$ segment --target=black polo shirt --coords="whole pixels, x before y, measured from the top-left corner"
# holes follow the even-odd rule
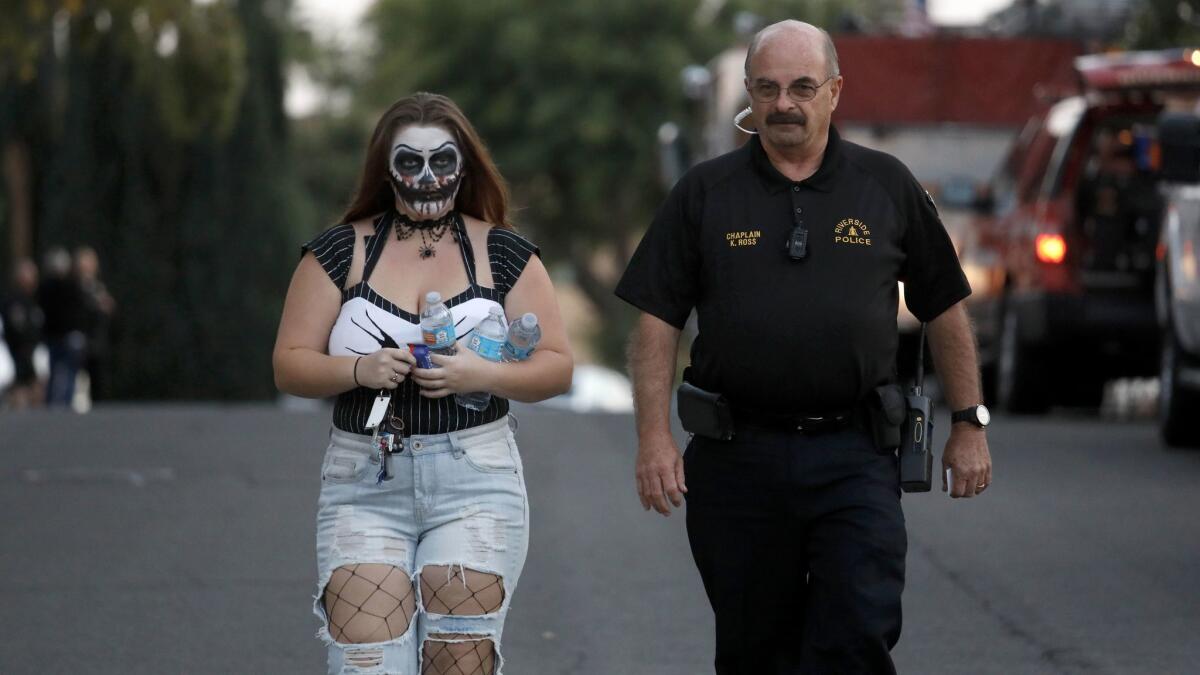
[[[902,163],[892,156],[842,140],[833,127],[820,169],[805,181],[793,182],[772,166],[756,135],[740,149],[693,167],[676,184],[638,247],[615,291],[620,298],[680,329],[695,307],[699,330],[691,350],[691,381],[701,388],[725,394],[736,405],[769,411],[813,414],[850,408],[871,389],[894,376],[897,341],[898,280],[906,281],[906,305],[922,321],[932,320],[971,292],[932,200]],[[798,219],[809,231],[807,258],[793,261],[785,246]]]

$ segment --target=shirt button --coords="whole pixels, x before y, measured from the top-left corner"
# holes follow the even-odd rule
[[[798,192],[800,191],[800,187],[798,185],[794,185],[792,189],[793,189],[794,192]]]
[[[798,207],[795,209],[795,213],[800,214],[803,212],[802,208]]]

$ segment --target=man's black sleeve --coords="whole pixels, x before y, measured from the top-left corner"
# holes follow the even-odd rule
[[[961,267],[952,242],[938,214],[933,199],[910,174],[905,182],[899,204],[907,225],[904,240],[906,258],[900,279],[905,282],[905,302],[912,314],[922,322],[931,321],[955,304],[970,295],[971,289]]]
[[[617,296],[641,310],[657,317],[677,328],[682,329],[695,303],[699,288],[700,258],[696,225],[689,216],[695,211],[692,202],[697,191],[685,175],[671,191],[639,245],[615,290]]]

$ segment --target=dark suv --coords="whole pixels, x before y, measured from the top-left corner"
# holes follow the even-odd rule
[[[1075,63],[1083,84],[1081,94],[1060,100],[1030,122],[1015,143],[991,186],[989,211],[975,222],[978,245],[994,252],[996,291],[968,303],[979,335],[987,396],[1002,408],[1017,412],[1040,412],[1055,404],[1094,405],[1100,401],[1105,381],[1113,377],[1154,374],[1158,369],[1159,335],[1153,298],[1156,272],[1155,252],[1164,204],[1159,188],[1156,130],[1157,117],[1170,100],[1200,91],[1200,56],[1192,63],[1193,50],[1177,50],[1080,57]]]

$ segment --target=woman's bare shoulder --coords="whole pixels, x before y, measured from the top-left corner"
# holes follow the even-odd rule
[[[463,220],[469,234],[474,238],[485,238],[488,234],[495,226],[488,222],[466,214],[462,214]]]
[[[374,224],[377,216],[360,219],[349,223],[347,223],[355,229],[356,238],[360,238],[374,233]]]

